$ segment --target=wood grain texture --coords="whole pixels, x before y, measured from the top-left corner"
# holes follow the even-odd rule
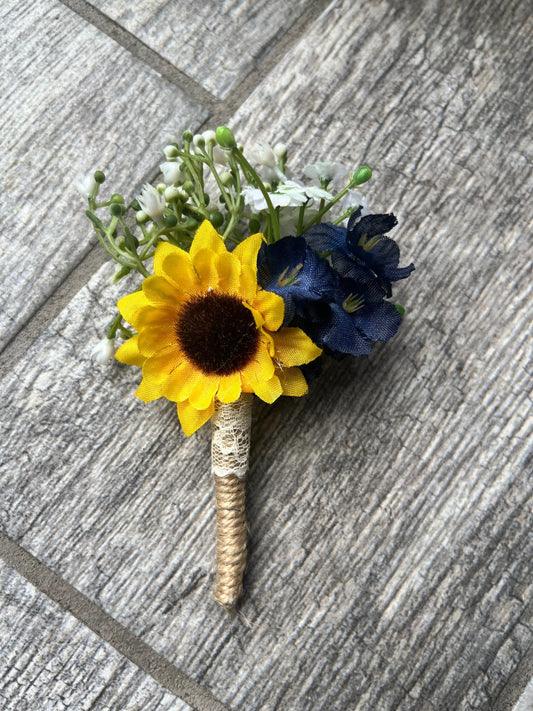
[[[99,9],[213,94],[217,98],[223,99],[253,70],[258,61],[273,42],[286,31],[309,3],[304,0],[294,0],[289,3],[279,0],[227,0],[223,2],[194,0],[184,3],[177,0],[140,0],[133,4],[125,0],[91,0],[90,4]]]
[[[255,407],[249,492],[250,555],[242,614],[231,619],[213,603],[214,512],[209,474],[209,431],[184,439],[171,403],[142,404],[131,397],[139,378],[134,369],[114,365],[98,371],[88,359],[91,347],[110,315],[109,267],[101,270],[4,379],[2,488],[5,494],[0,517],[2,529],[146,641],[236,709],[320,709],[370,711],[465,711],[490,708],[533,642],[531,611],[533,542],[531,416],[529,361],[531,294],[528,196],[531,192],[530,77],[525,56],[531,23],[525,4],[479,1],[461,9],[444,3],[344,2],[332,7],[243,106],[232,123],[239,139],[250,142],[254,135],[289,142],[295,167],[318,157],[349,155],[354,164],[366,162],[376,167],[370,200],[376,210],[394,209],[401,222],[396,232],[405,263],[414,258],[418,271],[395,292],[408,313],[399,335],[363,360],[329,364],[306,398]]]
[[[529,683],[521,696],[516,704],[513,708],[513,711],[530,711],[531,708],[533,708],[533,678]]]
[[[2,188],[0,223],[3,243],[0,312],[0,348],[9,340],[61,282],[94,242],[89,224],[83,213],[87,207],[73,185],[77,172],[104,169],[117,190],[133,191],[149,171],[153,176],[158,157],[145,149],[149,145],[162,147],[189,126],[199,124],[206,114],[200,106],[191,101],[177,88],[143,65],[123,49],[55,0],[45,0],[27,5],[8,0],[1,5],[5,29],[0,39],[3,61],[0,88],[2,99],[0,122]]]
[[[72,617],[61,610],[0,560],[0,588],[2,592],[2,606],[0,610],[0,704],[3,711],[58,711],[66,709],[100,711],[190,711],[190,707],[167,692],[149,676],[123,657]]]

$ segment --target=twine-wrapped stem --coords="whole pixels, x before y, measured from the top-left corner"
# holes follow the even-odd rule
[[[214,476],[216,512],[216,569],[215,598],[225,609],[232,610],[243,593],[242,580],[247,558],[247,536],[245,506],[245,495],[250,439],[252,395],[244,394],[238,400],[230,404],[216,403],[215,412],[212,418],[212,471]]]

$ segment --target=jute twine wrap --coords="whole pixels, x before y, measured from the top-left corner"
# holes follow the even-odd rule
[[[214,476],[216,512],[216,571],[215,598],[225,609],[232,610],[243,593],[242,579],[246,564],[247,550],[247,535],[245,509],[245,493],[250,441],[252,395],[244,394],[236,402],[228,404],[217,402],[212,420],[212,471]]]

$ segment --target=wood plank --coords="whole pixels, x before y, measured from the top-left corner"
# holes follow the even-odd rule
[[[0,703],[3,711],[27,711],[59,709],[87,709],[105,711],[109,709],[159,711],[190,711],[190,707],[170,693],[68,614],[49,601],[46,597],[0,560],[0,587],[2,591],[2,606],[0,610]]]
[[[231,123],[241,140],[284,138],[299,168],[307,157],[350,155],[354,164],[367,162],[376,167],[371,201],[376,209],[394,209],[401,222],[396,233],[406,262],[414,258],[418,271],[396,292],[409,311],[399,336],[363,360],[329,364],[307,398],[255,407],[249,500],[251,552],[242,614],[231,619],[212,601],[214,530],[207,430],[187,441],[179,431],[173,405],[161,401],[145,406],[131,397],[139,375],[132,369],[113,365],[97,371],[88,356],[109,315],[111,267],[102,269],[3,380],[5,453],[0,478],[5,497],[0,515],[2,529],[146,641],[236,709],[419,710],[489,708],[533,642],[529,608],[533,546],[530,390],[527,367],[532,288],[528,270],[532,249],[524,239],[531,218],[525,207],[532,185],[527,92],[531,80],[524,56],[531,19],[519,0],[500,6],[481,0],[464,8],[432,2],[415,5],[337,1],[277,68],[276,81],[264,81]]]
[[[516,704],[513,708],[513,711],[530,711],[531,708],[533,708],[533,678],[528,684],[526,688]]]
[[[175,0],[140,0],[133,5],[125,0],[91,0],[90,4],[104,13],[201,85],[219,99],[227,98],[229,93],[251,72],[255,70],[258,60],[279,37],[283,35],[309,4],[306,0],[294,0],[289,3],[279,0],[231,0],[221,3],[212,0],[204,1],[196,0],[186,3]]]
[[[121,47],[55,0],[23,5],[12,0],[7,0],[1,5],[5,29],[0,40],[3,60],[0,88],[3,99],[0,132],[3,150],[0,159],[3,182],[0,223],[3,237],[0,314],[0,348],[10,339],[62,281],[95,241],[83,212],[85,207],[73,184],[77,171],[99,168],[105,170],[117,186],[132,190],[163,158],[145,150],[147,145],[164,145],[187,127],[198,125],[206,115],[202,107],[187,98],[181,91],[137,60]]]

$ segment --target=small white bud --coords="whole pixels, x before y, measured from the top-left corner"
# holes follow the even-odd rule
[[[136,212],[136,218],[137,222],[141,223],[145,223],[149,219],[149,215],[145,212],[142,210],[140,210]]]
[[[74,186],[83,197],[90,198],[97,184],[96,180],[94,178],[94,172],[85,175],[79,174],[74,180]]]
[[[224,186],[228,186],[232,184],[233,180],[233,177],[231,173],[226,171],[220,174],[220,180]]]
[[[167,158],[172,158],[177,156],[178,154],[178,149],[173,145],[168,145],[164,148],[164,152]]]
[[[215,131],[211,130],[207,130],[202,134],[206,145],[212,144],[213,146],[217,143],[216,139],[216,135]]]
[[[274,154],[278,159],[285,158],[287,154],[287,148],[285,144],[280,142],[274,146],[273,150]]]
[[[103,364],[114,356],[115,350],[115,343],[114,339],[104,338],[96,344],[91,353],[91,359],[95,361],[99,364]]]
[[[202,134],[195,134],[193,137],[193,141],[194,145],[200,148],[202,148],[205,144],[205,140]]]
[[[157,191],[161,194],[163,194],[167,186],[165,183],[158,183],[156,187]]]
[[[182,191],[175,187],[171,186],[166,188],[164,192],[164,197],[167,202],[172,202],[177,200],[181,197]]]
[[[140,195],[136,196],[140,206],[145,213],[151,218],[157,222],[161,222],[165,207],[165,202],[163,196],[160,194],[159,189],[162,185],[163,192],[167,187],[164,183],[156,189],[151,184],[145,184]]]
[[[277,163],[276,157],[271,147],[267,144],[263,142],[258,142],[260,143],[248,152],[253,161],[259,164],[273,169]]]
[[[180,168],[180,164],[176,162],[165,162],[159,165],[162,175],[163,173],[164,180],[167,185],[171,185],[178,182],[182,180],[182,174]]]

